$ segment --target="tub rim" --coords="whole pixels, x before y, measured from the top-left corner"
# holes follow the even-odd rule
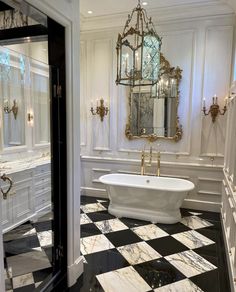
[[[194,189],[195,187],[195,185],[190,181],[189,180],[172,177],[164,177],[160,176],[160,177],[155,176],[151,176],[134,174],[126,174],[116,173],[112,173],[110,174],[106,174],[99,177],[99,181],[104,184],[110,186],[115,186],[126,187],[143,189],[158,190],[162,191],[175,192],[188,192]],[[136,185],[127,183],[123,184],[114,182],[107,182],[105,178],[109,176],[125,176],[136,177],[140,177],[148,179],[154,178],[152,179],[160,179],[160,178],[164,180],[167,179],[171,179],[184,182],[184,183],[188,182],[186,183],[190,186],[185,186],[187,187],[180,189],[168,188],[158,188],[154,186],[144,185],[140,185],[142,184]]]

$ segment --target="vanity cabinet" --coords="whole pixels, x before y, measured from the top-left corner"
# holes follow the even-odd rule
[[[12,179],[13,183],[13,187],[11,192],[6,200],[2,200],[2,221],[3,233],[4,233],[12,229],[26,221],[32,219],[32,220],[36,218],[39,212],[50,208],[51,204],[51,180],[50,163],[46,163],[48,164],[38,165],[29,169],[19,171],[14,173],[8,172],[7,175]],[[7,183],[2,183],[2,188],[5,192],[8,187]]]

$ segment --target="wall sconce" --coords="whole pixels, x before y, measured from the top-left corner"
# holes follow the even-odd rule
[[[28,112],[27,115],[27,120],[29,125],[32,126],[33,126],[33,121],[34,117],[32,112]]]
[[[214,97],[212,99],[212,104],[207,112],[205,104],[205,97],[203,100],[203,106],[202,110],[205,116],[211,114],[213,124],[215,121],[217,116],[220,115],[224,115],[227,110],[227,98],[225,98],[225,104],[222,110],[222,112],[218,104],[218,98],[215,94]]]
[[[4,105],[3,109],[6,114],[8,114],[12,112],[15,119],[16,120],[18,112],[18,107],[17,102],[14,98],[13,103],[13,105],[10,109],[9,102],[8,100],[4,100]]]
[[[91,103],[91,107],[90,112],[91,110],[92,115],[94,115],[98,114],[100,117],[101,121],[105,120],[104,119],[104,115],[105,116],[107,115],[109,110],[108,106],[104,104],[104,100],[102,97],[99,102],[99,100],[97,100],[97,102],[96,111],[93,107],[93,100]],[[100,106],[99,104],[100,101]]]

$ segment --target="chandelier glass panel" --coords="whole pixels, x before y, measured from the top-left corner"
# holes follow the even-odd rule
[[[160,61],[161,39],[156,32],[153,24],[151,18],[148,18],[146,10],[142,8],[139,1],[137,7],[133,9],[131,15],[129,15],[124,28],[123,33],[118,35],[117,46],[117,75],[116,84],[119,84],[133,87],[138,86],[153,86],[158,82],[160,75]]]

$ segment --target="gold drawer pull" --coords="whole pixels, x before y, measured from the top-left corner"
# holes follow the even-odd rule
[[[7,174],[3,174],[0,178],[5,182],[6,181],[8,181],[10,185],[9,186],[9,187],[5,193],[2,188],[0,189],[2,194],[3,194],[3,199],[6,200],[7,198],[7,196],[11,189],[12,189],[13,183],[12,179],[7,176],[5,175]]]

